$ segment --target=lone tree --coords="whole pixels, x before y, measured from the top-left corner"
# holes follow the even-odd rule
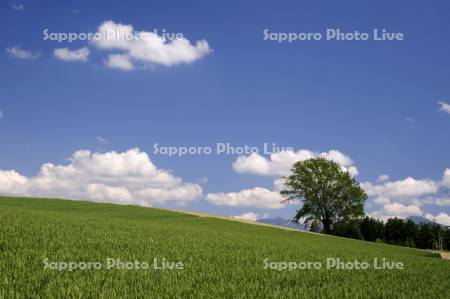
[[[284,178],[284,184],[287,189],[280,191],[286,203],[295,200],[299,200],[303,203],[303,207],[298,210],[294,220],[298,223],[300,219],[304,219],[304,225],[313,225],[322,224],[324,233],[331,234],[334,226],[339,223],[344,222],[364,216],[364,203],[367,198],[366,194],[357,181],[347,172],[343,170],[336,162],[322,158],[315,158],[295,163],[292,168],[292,174]]]

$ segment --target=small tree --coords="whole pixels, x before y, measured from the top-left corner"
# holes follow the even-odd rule
[[[295,163],[292,169],[292,174],[284,179],[284,184],[287,189],[280,191],[286,202],[295,200],[299,200],[303,203],[303,207],[296,212],[295,219],[298,223],[303,217],[305,225],[319,221],[322,224],[324,233],[331,234],[334,225],[343,221],[347,221],[358,218],[364,215],[364,203],[367,198],[366,194],[359,184],[348,172],[342,170],[340,166],[335,162],[322,158],[315,158]]]

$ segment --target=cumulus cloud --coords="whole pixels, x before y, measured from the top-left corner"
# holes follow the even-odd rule
[[[319,153],[303,149],[296,152],[291,150],[286,150],[271,154],[269,158],[267,158],[257,153],[253,153],[248,156],[239,156],[233,164],[233,169],[239,173],[247,173],[270,176],[285,176],[289,174],[294,163],[317,157],[322,157],[334,161],[340,165],[342,169],[349,172],[352,176],[356,176],[358,172],[351,158],[336,150],[330,150],[329,152]]]
[[[34,53],[30,51],[24,50],[19,46],[12,46],[14,47],[10,47],[6,48],[6,52],[12,57],[20,59],[31,60],[38,58],[40,55],[40,53]]]
[[[251,189],[245,189],[238,192],[224,193],[209,193],[206,197],[207,201],[215,205],[221,206],[242,207],[251,207],[265,209],[277,209],[282,208],[286,206],[286,204],[282,203],[283,198],[281,196],[279,192],[269,190],[269,189],[258,187]]]
[[[403,180],[393,181],[389,181],[378,185],[367,182],[362,183],[363,188],[369,196],[375,196],[389,198],[394,198],[417,197],[422,196],[428,194],[435,194],[438,190],[439,184],[438,184],[432,180],[425,179],[421,180],[417,180],[411,177],[409,177]]]
[[[174,176],[169,171],[157,168],[152,162],[147,154],[137,149],[131,149],[125,152],[119,153],[114,151],[103,153],[95,153],[85,150],[76,151],[69,160],[68,165],[55,165],[51,163],[44,164],[37,175],[30,177],[23,176],[13,170],[0,170],[0,194],[48,197],[58,197],[76,199],[82,199],[105,202],[128,204],[135,204],[148,206],[167,203],[184,204],[202,197],[202,189],[198,184],[186,183],[180,178]]]
[[[450,114],[450,104],[446,102],[442,101],[438,102],[438,103],[440,106],[439,111],[440,111]]]
[[[385,221],[390,218],[396,217],[401,218],[405,218],[409,216],[422,216],[424,213],[421,208],[415,205],[406,205],[401,203],[395,202],[386,202],[381,209],[368,213],[372,217],[374,217]]]
[[[391,200],[389,198],[383,197],[377,197],[374,199],[374,203],[378,205],[385,205],[391,203]]]
[[[88,57],[90,53],[89,49],[86,47],[85,47],[75,50],[70,50],[67,48],[58,48],[54,50],[54,56],[59,59],[61,60],[68,61],[80,61],[84,62],[88,60]]]
[[[402,218],[413,215],[423,216],[425,212],[420,209],[425,205],[450,206],[450,198],[442,197],[438,197],[441,187],[450,187],[450,169],[445,169],[442,181],[438,180],[424,179],[416,179],[409,177],[402,180],[392,181],[388,181],[378,184],[373,184],[369,182],[362,183],[362,185],[368,195],[374,197],[372,203],[383,207],[379,210],[369,213],[372,216],[386,220],[387,218],[396,216]]]
[[[450,206],[450,197],[448,198],[437,198],[434,203],[439,206]]]
[[[285,189],[284,183],[284,179],[282,178],[278,178],[274,180],[273,185],[274,183],[274,188],[276,191],[280,191],[284,189]]]
[[[0,191],[1,193],[12,194],[25,194],[25,192],[27,188],[28,179],[25,177],[16,172],[17,171],[11,170],[6,171],[4,170],[0,170]]]
[[[444,172],[442,180],[442,186],[449,188],[450,188],[450,168],[447,168]]]
[[[399,216],[404,217],[414,215],[422,215],[423,211],[418,207],[414,205],[404,205],[400,203],[390,203],[383,206],[383,212],[388,215],[395,216]]]
[[[203,177],[201,178],[198,180],[197,180],[199,184],[206,184],[208,182],[208,178],[207,177]]]
[[[390,175],[384,174],[382,176],[381,174],[378,178],[379,183],[380,182],[384,182],[389,180],[390,177],[388,176]]]
[[[443,225],[450,226],[450,215],[442,212],[435,216],[429,213],[427,213],[425,214],[425,218],[430,219],[428,220],[434,221],[438,223]]]
[[[122,54],[111,54],[105,62],[105,65],[110,68],[114,68],[126,71],[133,70],[135,67],[131,61],[131,59],[128,55]]]
[[[249,221],[256,221],[259,219],[268,218],[269,216],[269,214],[260,214],[251,212],[247,212],[240,215],[230,216],[233,218]]]
[[[120,52],[109,56],[105,63],[107,66],[124,70],[131,70],[135,68],[135,63],[150,64],[169,66],[180,64],[188,64],[199,59],[212,52],[207,41],[203,39],[193,44],[184,37],[168,40],[154,32],[136,31],[132,25],[126,25],[109,21],[105,21],[99,26],[97,34],[101,35],[101,39],[92,40],[92,44],[101,49],[116,50]],[[138,38],[128,38],[128,37],[140,36]]]

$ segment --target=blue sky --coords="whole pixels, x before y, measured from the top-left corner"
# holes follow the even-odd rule
[[[0,71],[0,109],[3,115],[0,119],[0,169],[14,172],[30,180],[39,173],[41,165],[50,162],[56,165],[68,165],[74,152],[85,149],[95,153],[115,151],[120,154],[136,147],[148,154],[150,160],[159,169],[170,171],[173,176],[201,187],[202,195],[184,204],[183,208],[227,215],[239,215],[249,212],[287,217],[292,216],[296,207],[266,209],[257,204],[247,202],[247,195],[240,194],[235,206],[222,203],[232,199],[228,193],[259,187],[276,194],[273,182],[280,174],[260,174],[249,168],[238,170],[233,165],[238,155],[190,155],[175,157],[153,154],[154,143],[169,146],[214,146],[218,143],[229,142],[236,146],[261,146],[265,142],[320,153],[336,150],[350,158],[358,171],[357,180],[371,183],[372,193],[367,210],[381,217],[398,210],[400,217],[412,214],[441,216],[442,222],[450,221],[450,191],[443,172],[450,167],[450,114],[444,104],[450,102],[450,39],[449,2],[445,1],[405,1],[368,3],[319,1],[312,2],[232,1],[213,3],[206,1],[182,2],[136,1],[131,4],[120,1],[98,2],[84,1],[3,1],[0,5],[0,25],[6,29],[1,40]],[[173,54],[169,65],[157,59],[140,59],[130,51],[111,46],[102,47],[85,41],[63,42],[43,40],[43,30],[54,32],[96,32],[105,21],[132,26],[135,31],[164,30],[182,34],[198,55],[187,58]],[[335,41],[331,40],[282,42],[264,40],[263,30],[274,32],[323,32],[329,28],[339,28],[345,32],[371,32],[376,28],[405,34],[404,41]],[[109,55],[125,54],[134,67],[131,71],[108,65]],[[5,174],[3,193],[36,195],[36,191],[18,189],[9,181],[12,177]],[[179,201],[156,202],[149,202],[157,206],[178,206]],[[195,45],[200,40],[207,41],[208,49],[202,53]],[[90,52],[87,57],[70,52],[84,47]],[[207,195],[224,193],[219,205]],[[73,195],[59,188],[48,191],[61,196]],[[54,53],[57,48],[67,49],[65,60]],[[385,183],[376,180],[382,174],[390,175]],[[98,196],[97,201],[112,201]],[[38,194],[46,194],[40,186]],[[402,181],[409,177],[415,182]]]

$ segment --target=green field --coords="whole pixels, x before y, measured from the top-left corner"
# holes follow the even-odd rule
[[[10,198],[0,197],[0,295],[5,298],[91,297],[206,298],[349,298],[450,298],[450,261],[441,259],[435,254],[414,249],[301,232],[290,231],[213,218],[205,218],[157,209],[63,200]],[[343,261],[366,261],[372,264],[374,257],[404,263],[404,270],[356,270],[318,269],[283,271],[264,269],[264,261],[267,257],[270,261],[321,262],[325,265],[326,258],[339,258]],[[69,271],[65,270],[44,269],[45,258],[50,262],[102,262],[102,268]],[[148,269],[106,269],[106,258],[117,258],[123,261],[146,261],[152,266]],[[184,270],[153,270],[153,258],[180,261],[184,264]]]

